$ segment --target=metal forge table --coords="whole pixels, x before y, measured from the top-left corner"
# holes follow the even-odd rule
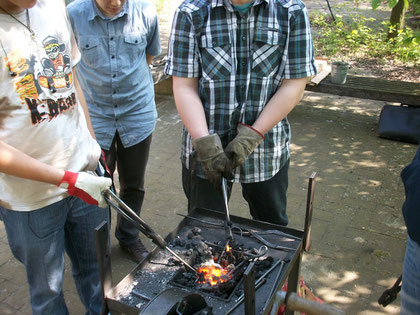
[[[278,266],[267,274],[262,285],[255,287],[257,277],[251,272],[226,300],[201,291],[190,291],[186,288],[181,288],[172,282],[182,267],[166,263],[171,256],[167,251],[157,247],[125,277],[114,287],[112,287],[112,277],[108,228],[106,221],[96,229],[97,244],[101,282],[104,297],[102,310],[102,314],[145,314],[161,315],[168,314],[165,310],[165,304],[171,303],[180,294],[198,294],[212,308],[213,314],[269,314],[275,295],[269,296],[272,291],[281,289],[288,279],[287,292],[296,292],[298,287],[300,266],[303,250],[309,251],[310,245],[310,235],[315,179],[316,172],[309,177],[304,231],[235,216],[231,216],[231,220],[234,225],[246,229],[262,233],[275,230],[286,233],[294,238],[283,237],[276,234],[264,235],[264,239],[274,244],[291,248],[287,250],[268,248],[266,255],[272,257]],[[195,209],[186,216],[179,224],[177,228],[166,236],[165,241],[169,244],[176,238],[183,238],[194,227],[200,228],[205,239],[211,242],[220,241],[224,236],[224,229],[212,227],[198,220],[219,224],[224,222],[224,213],[203,209]],[[247,246],[256,248],[262,245],[257,239],[234,234],[235,241],[245,242]],[[245,297],[242,303],[238,304],[238,296],[242,292]],[[291,311],[285,311],[289,315],[294,313]]]

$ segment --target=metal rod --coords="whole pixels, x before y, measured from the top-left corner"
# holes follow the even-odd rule
[[[226,215],[226,221],[228,225],[232,225],[231,224],[230,218],[228,205],[227,188],[227,182],[226,178],[223,177],[222,180],[222,188],[224,201],[225,205]]]
[[[136,296],[144,299],[148,301],[152,300],[151,299],[151,298],[145,295],[144,295],[137,291],[133,290],[132,289],[131,293]]]
[[[263,279],[273,270],[280,264],[282,260],[278,260],[274,265],[273,263],[273,266],[269,269],[256,281],[256,285],[260,282],[258,281],[262,281],[262,279]]]
[[[108,189],[105,193],[106,199],[113,208],[121,210],[117,211],[125,217],[128,217],[137,223],[134,225],[143,233],[148,237],[155,241],[162,249],[166,249],[170,253],[188,268],[196,274],[199,273],[190,265],[178,255],[174,252],[167,246],[165,241],[148,226],[138,215],[117,196],[112,190]],[[130,214],[130,216],[122,210],[111,201],[109,199],[107,196],[113,197],[124,210]]]
[[[198,274],[197,270],[195,269],[191,266],[184,260],[173,251],[167,246],[164,248],[169,252],[185,265],[187,267],[196,274]]]
[[[244,299],[244,294],[242,294],[238,299],[236,304],[229,310],[224,314],[226,315],[231,313],[239,306],[240,306]],[[266,280],[264,277],[257,285],[257,281],[255,285],[255,290],[256,290],[263,285],[266,281]]]
[[[269,294],[263,309],[263,314],[264,312],[268,306],[271,299],[275,292],[278,282],[279,279],[285,265],[285,261],[283,260],[282,259],[277,275],[275,279],[271,290]]]
[[[258,289],[261,285],[265,283],[266,279],[266,276],[280,264],[283,260],[279,260],[268,269],[265,273],[256,280],[255,285],[255,289]],[[229,314],[235,310],[243,301],[244,297],[244,292],[238,299],[236,304],[229,310],[227,311],[226,315]]]
[[[219,227],[223,227],[224,225],[225,224],[215,223],[199,219],[192,216],[182,214],[178,213],[176,213],[177,215],[190,219],[195,220],[202,223],[209,225],[211,225]]]

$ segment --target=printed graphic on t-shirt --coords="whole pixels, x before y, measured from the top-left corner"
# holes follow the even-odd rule
[[[76,105],[76,98],[75,93],[69,93],[73,83],[72,69],[69,55],[66,53],[65,44],[59,42],[58,38],[51,36],[47,36],[42,42],[42,46],[37,49],[38,55],[30,55],[28,59],[22,56],[21,51],[13,51],[8,54],[8,63],[11,71],[16,73],[17,79],[14,79],[15,90],[30,112],[32,124],[36,125],[44,121],[50,121],[60,114]],[[58,97],[53,99],[48,96],[52,94]],[[41,55],[46,56],[41,58]]]

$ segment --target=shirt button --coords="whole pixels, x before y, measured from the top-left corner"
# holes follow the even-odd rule
[[[87,44],[84,46],[87,48],[89,48],[89,45]]]
[[[115,78],[116,76],[116,74],[112,74],[114,75],[111,77]]]
[[[246,39],[246,37],[244,36],[242,36],[242,40],[245,41]]]
[[[110,57],[113,59],[116,57],[113,55]]]
[[[118,121],[118,118],[115,118],[115,121]]]
[[[114,108],[117,108],[118,106],[119,105],[114,105]]]
[[[116,94],[116,91],[113,91],[113,94]]]
[[[113,40],[115,38],[111,37],[110,40]]]

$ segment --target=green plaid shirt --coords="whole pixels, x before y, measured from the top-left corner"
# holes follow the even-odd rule
[[[182,3],[175,14],[169,42],[168,58],[165,70],[167,74],[180,77],[199,78],[199,94],[203,104],[210,133],[218,133],[225,147],[236,135],[238,123],[252,125],[281,84],[282,80],[308,77],[317,73],[314,63],[312,39],[307,11],[301,0],[256,0],[245,15],[234,10],[230,0],[187,0]],[[289,143],[291,135],[289,123],[286,117],[267,133],[264,140],[236,171],[234,180],[246,183],[259,182],[267,180],[274,176],[290,157]],[[190,155],[193,150],[189,134],[184,127],[182,142],[181,160],[188,168]]]

